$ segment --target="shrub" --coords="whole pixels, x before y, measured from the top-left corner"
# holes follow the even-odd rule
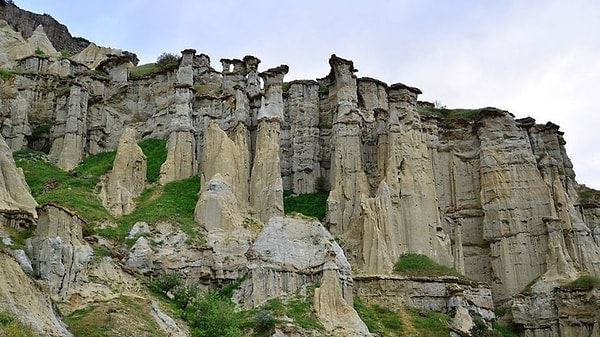
[[[205,292],[187,306],[184,315],[190,326],[190,332],[193,337],[240,337],[244,336],[241,327],[243,322],[240,314],[235,311],[235,305],[229,299],[224,299],[215,292]]]
[[[157,59],[157,65],[162,69],[171,69],[177,67],[179,63],[179,57],[173,54],[169,53],[162,53]]]
[[[165,295],[175,288],[182,285],[181,276],[179,273],[172,273],[170,274],[163,274],[158,277],[150,282],[150,287],[154,290]]]
[[[38,47],[35,51],[35,55],[37,55],[41,56],[45,55],[44,51],[43,51],[39,48]]]
[[[269,310],[261,310],[256,313],[255,318],[255,322],[256,326],[259,331],[265,331],[269,329],[274,326],[275,322],[275,320],[271,311]]]

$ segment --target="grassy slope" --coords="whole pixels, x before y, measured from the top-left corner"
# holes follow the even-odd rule
[[[197,236],[193,213],[200,185],[198,176],[169,183],[163,186],[153,185],[148,188],[136,199],[137,207],[133,213],[122,217],[116,218],[110,215],[103,207],[97,195],[96,186],[101,175],[109,171],[112,167],[116,152],[106,152],[86,157],[79,166],[71,172],[64,172],[49,161],[43,153],[29,150],[18,151],[13,154],[17,166],[22,168],[33,195],[40,204],[51,202],[65,206],[74,211],[91,225],[107,220],[118,224],[118,228],[99,229],[98,234],[122,240],[130,228],[135,222],[142,221],[153,223],[163,220],[168,220],[180,224],[183,230],[192,236]],[[148,159],[147,178],[149,182],[157,182],[159,174],[160,166],[166,158],[166,144],[165,140],[147,139],[139,143]]]
[[[326,204],[328,196],[328,192],[292,195],[287,191],[284,195],[284,206],[285,214],[300,213],[306,216],[313,217],[322,220],[325,218],[326,212]]]

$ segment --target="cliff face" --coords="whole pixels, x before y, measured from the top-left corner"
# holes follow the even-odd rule
[[[467,118],[455,118],[417,101],[421,90],[399,83],[388,85],[372,78],[357,78],[353,62],[333,55],[329,61],[332,70],[324,79],[283,82],[289,67],[282,65],[259,73],[257,57],[221,60],[222,71],[213,69],[208,56],[186,48],[178,64],[139,75],[128,56],[116,56],[92,46],[73,59],[32,55],[14,60],[16,70],[0,83],[0,122],[6,162],[5,175],[19,176],[8,152],[29,148],[44,151],[62,170],[73,170],[85,156],[119,148],[113,171],[101,191],[106,206],[117,216],[134,210],[133,196],[144,191],[145,158],[134,139],[167,138],[167,158],[160,168],[160,184],[195,176],[202,177],[202,186],[193,218],[207,237],[206,247],[187,246],[185,234],[178,232],[175,239],[169,239],[169,223],[129,235],[136,243],[123,254],[124,267],[144,275],[169,270],[184,270],[190,278],[231,281],[248,272],[251,277],[242,285],[241,304],[249,308],[311,284],[320,285],[314,295],[314,305],[329,333],[363,335],[367,334],[350,306],[353,286],[373,303],[435,307],[438,311],[468,310],[472,316],[493,321],[493,303],[514,306],[515,321],[536,336],[572,336],[577,328],[554,329],[565,325],[557,308],[550,324],[537,326],[519,315],[537,300],[558,298],[576,306],[575,294],[552,291],[583,272],[600,278],[600,214],[596,206],[580,206],[573,167],[565,151],[563,135],[553,123],[537,124],[530,118],[515,119],[509,112],[494,108],[479,109]],[[394,264],[405,253],[422,253],[478,282],[407,279],[393,275]],[[325,225],[283,217],[283,190],[298,194],[315,192],[324,187],[329,190]],[[80,250],[76,271],[62,275],[54,270],[40,271],[45,254],[39,249],[53,238],[36,234],[31,251],[38,277],[85,275],[88,246],[81,243],[80,233],[59,248],[63,253]],[[0,202],[6,209],[34,212],[36,204],[21,183],[18,201],[9,188]],[[287,255],[290,247],[319,258],[313,261]],[[541,282],[534,295],[518,295],[537,278]],[[53,296],[66,297],[70,286],[56,290],[50,283]],[[421,290],[435,294],[421,303],[417,297]],[[131,165],[136,179],[120,179]],[[44,222],[53,223],[47,214],[53,207],[45,207]],[[5,4],[3,13],[16,10],[12,4]],[[176,262],[168,254],[186,255]],[[414,290],[393,293],[404,286]],[[157,241],[171,248],[155,248]]]

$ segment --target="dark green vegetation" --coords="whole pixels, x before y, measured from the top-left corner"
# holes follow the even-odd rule
[[[151,63],[129,68],[129,76],[134,79],[139,78],[143,78],[148,76],[152,76],[157,74],[167,72],[173,70],[178,67],[179,63],[179,57],[173,54],[167,53],[162,53],[157,59],[157,63]]]
[[[197,286],[183,284],[180,274],[166,274],[148,282],[149,288],[172,306],[176,314],[187,322],[193,337],[240,336],[252,336],[259,337],[271,335],[276,324],[283,321],[282,317],[287,317],[293,320],[294,324],[308,330],[323,330],[322,326],[318,320],[312,306],[313,290],[309,289],[307,296],[297,294],[285,302],[278,298],[270,300],[262,306],[254,309],[237,311],[231,299],[234,290],[239,287],[244,277],[216,291],[208,291]]]
[[[465,277],[452,268],[441,265],[431,260],[428,256],[420,254],[409,253],[401,255],[394,267],[394,270],[398,273],[409,276],[424,276],[428,277],[447,276],[454,276],[464,278]]]
[[[454,120],[458,119],[469,120],[474,120],[482,109],[448,109],[444,107],[438,107],[423,105],[419,105],[418,110],[419,114],[423,115],[428,114],[436,116],[441,118],[445,120]]]
[[[290,191],[289,192],[284,193],[284,209],[286,214],[298,213],[321,220],[325,219],[326,211],[326,204],[328,196],[328,192],[312,193],[296,195],[291,195]]]
[[[7,337],[35,337],[36,335],[30,328],[26,326],[21,323],[11,314],[6,311],[2,310],[0,313],[0,336]]]
[[[600,288],[600,279],[590,275],[582,275],[575,280],[571,282],[564,286],[567,289],[590,290],[596,288],[596,289]]]
[[[171,182],[162,186],[154,184],[150,186],[136,199],[137,207],[133,213],[122,217],[116,218],[110,215],[103,207],[97,195],[96,186],[101,175],[109,171],[112,167],[115,157],[115,152],[106,152],[86,157],[79,166],[71,172],[65,172],[49,161],[43,153],[29,150],[24,150],[13,153],[17,166],[22,168],[29,186],[35,199],[41,204],[50,202],[65,206],[75,212],[88,223],[87,234],[96,233],[122,241],[133,224],[138,221],[153,223],[163,220],[167,220],[178,223],[185,232],[193,238],[198,237],[193,216],[195,206],[200,185],[199,178],[195,177]],[[157,182],[159,174],[160,166],[166,157],[166,144],[165,140],[147,139],[138,143],[148,158],[147,178],[149,182]],[[108,220],[118,224],[116,228],[95,229],[95,224],[104,220]]]
[[[590,188],[584,185],[579,185],[576,190],[578,194],[580,204],[600,204],[600,191]]]
[[[354,296],[354,308],[367,326],[370,332],[386,337],[407,336],[440,337],[445,337],[450,335],[450,323],[452,319],[449,315],[433,311],[412,309],[402,309],[397,311],[374,304],[370,305],[364,304],[358,296]]]
[[[0,79],[4,81],[8,80],[13,74],[11,71],[1,68],[0,69]]]

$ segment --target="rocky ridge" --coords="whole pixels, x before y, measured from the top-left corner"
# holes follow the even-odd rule
[[[42,27],[26,41],[7,25],[0,27],[3,35],[24,46],[22,54],[5,53],[9,76],[1,82],[0,112],[3,191],[0,196],[3,229],[36,228],[24,252],[8,247],[15,260],[42,285],[44,299],[34,329],[38,334],[69,335],[51,307],[51,301],[71,310],[99,300],[139,291],[141,285],[122,276],[123,271],[151,277],[175,272],[210,289],[243,279],[233,298],[241,308],[257,308],[273,299],[314,292],[311,302],[326,335],[363,336],[371,335],[353,307],[353,295],[373,304],[399,310],[403,306],[455,314],[454,333],[469,335],[478,318],[490,328],[496,307],[508,308],[510,322],[526,336],[576,336],[599,331],[594,289],[565,290],[565,285],[585,274],[600,278],[600,259],[598,206],[580,203],[572,165],[566,153],[561,130],[553,123],[537,124],[530,118],[515,119],[509,112],[494,108],[480,108],[472,118],[452,119],[418,101],[420,90],[400,83],[389,85],[378,80],[357,77],[353,62],[334,55],[328,60],[332,70],[324,79],[283,82],[289,67],[283,65],[259,72],[259,58],[221,59],[222,71],[213,69],[208,56],[186,48],[177,65],[141,75],[135,73],[132,58],[92,45],[70,58],[59,57]],[[116,218],[130,213],[145,185],[145,156],[134,141],[149,138],[167,139],[167,158],[160,168],[160,185],[198,175],[202,183],[194,214],[196,225],[207,241],[200,245],[188,243],[189,236],[170,221],[129,224],[130,247],[95,234],[87,238],[119,252],[117,257],[91,261],[92,250],[83,237],[84,219],[60,205],[46,204],[38,208],[9,153],[25,149],[42,150],[62,170],[71,171],[87,156],[117,149],[113,170],[98,187],[105,206]],[[469,277],[473,282],[444,277],[414,278],[396,275],[393,264],[405,253],[420,253]],[[327,215],[323,223],[298,217],[284,217],[283,190],[298,194],[312,193],[328,188]],[[165,315],[156,314],[165,331],[186,334]],[[6,307],[21,320],[30,322],[18,308]],[[47,53],[36,55],[31,46],[46,46]],[[285,332],[279,326],[272,335],[294,335],[299,331]],[[4,274],[29,277],[6,267]],[[4,293],[3,300],[12,304],[16,299]],[[101,296],[91,295],[94,289],[104,289]]]

